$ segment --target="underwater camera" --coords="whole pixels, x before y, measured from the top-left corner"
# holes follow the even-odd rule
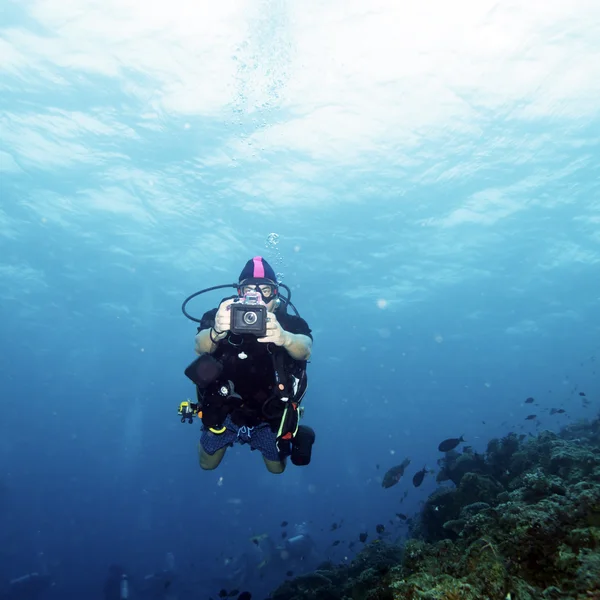
[[[251,334],[257,337],[266,337],[267,308],[262,301],[260,293],[254,292],[248,292],[239,300],[230,305],[230,331],[235,334]]]

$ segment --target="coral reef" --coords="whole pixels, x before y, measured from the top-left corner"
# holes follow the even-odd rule
[[[490,440],[485,455],[477,454],[467,447],[463,453],[449,452],[442,461],[439,481],[451,480],[455,487],[440,487],[429,497],[412,529],[412,538],[401,548],[378,540],[364,547],[351,564],[342,566],[325,565],[316,573],[288,581],[270,595],[276,600],[322,599],[329,600],[549,600],[600,600],[600,417],[591,422],[580,423],[567,427],[558,434],[546,430],[533,439],[511,434],[499,440]]]

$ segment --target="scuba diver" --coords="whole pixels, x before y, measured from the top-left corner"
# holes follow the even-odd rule
[[[121,565],[113,564],[109,566],[109,572],[104,582],[103,591],[103,596],[104,600],[128,600],[130,597],[130,584],[128,575]]]
[[[259,548],[262,555],[262,560],[257,569],[263,576],[268,573],[279,576],[283,573],[291,571],[296,575],[312,570],[320,560],[316,551],[316,546],[314,541],[307,531],[306,524],[302,523],[302,530],[297,527],[294,535],[277,544],[273,540],[268,534],[256,536],[250,539]]]
[[[39,562],[40,570],[11,580],[5,585],[0,586],[0,600],[37,600],[45,597],[45,592],[55,585],[52,578],[49,574],[48,566],[43,552],[39,552],[37,558]]]
[[[49,575],[33,572],[10,581],[7,587],[0,592],[0,600],[36,600],[43,597],[44,592],[54,585],[52,579]]]
[[[289,562],[296,563],[307,562],[316,555],[316,546],[311,536],[305,532],[301,532],[285,540],[283,547],[281,550],[282,558]]]
[[[147,600],[176,600],[177,596],[176,587],[174,583],[175,577],[175,559],[172,552],[168,552],[165,557],[165,563],[163,569],[151,574],[145,576],[140,585],[140,593],[136,598]]]
[[[211,287],[191,295],[183,303],[182,310],[186,317],[199,323],[195,340],[195,352],[200,355],[184,372],[196,386],[197,402],[182,402],[179,411],[182,422],[192,422],[195,415],[202,420],[202,433],[199,445],[199,460],[201,469],[211,470],[219,466],[228,447],[236,443],[249,444],[252,450],[259,450],[269,471],[277,475],[284,471],[288,455],[295,465],[309,465],[315,435],[313,429],[299,424],[303,409],[299,406],[307,388],[306,366],[312,350],[312,331],[291,302],[291,292],[285,284],[278,283],[273,269],[262,257],[257,256],[247,262],[240,274],[238,283]],[[237,295],[222,299],[218,307],[206,312],[200,320],[190,316],[185,308],[189,300],[205,292],[228,287],[237,288]],[[280,286],[287,290],[287,297],[280,295]],[[287,306],[291,306],[297,315],[287,313]]]

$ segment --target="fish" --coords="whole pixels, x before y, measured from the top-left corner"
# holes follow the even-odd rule
[[[365,543],[368,537],[368,533],[360,533],[359,537],[359,541],[363,543]]]
[[[237,600],[251,600],[252,596],[253,595],[249,592],[247,591],[243,591],[238,597]]]
[[[260,546],[261,541],[265,540],[268,538],[268,534],[260,534],[262,535],[257,535],[250,538],[250,542],[251,540],[256,546]]]
[[[382,483],[382,487],[389,488],[397,484],[400,480],[406,468],[410,463],[410,459],[406,457],[401,464],[391,468],[385,473]]]
[[[566,412],[565,409],[560,408],[560,409],[551,408],[550,413],[551,415],[558,414],[562,414]]]
[[[414,475],[412,480],[414,487],[418,487],[422,484],[425,474],[429,472],[428,471],[425,467],[419,471]]]
[[[530,403],[535,402],[535,399],[530,397],[529,399],[528,397],[526,401],[525,399],[525,404],[532,404]]]
[[[284,530],[281,534],[281,538],[284,539],[287,537],[287,532],[285,531]]]
[[[382,534],[385,530],[385,526],[382,524],[378,524],[376,527],[376,531],[378,534]]]
[[[218,594],[218,595],[220,598],[224,598],[228,596],[228,592],[224,589],[221,589]]]
[[[449,452],[455,448],[461,443],[465,441],[462,435],[458,438],[449,438],[441,442],[438,446],[438,450],[441,452]]]
[[[532,420],[536,419],[537,415],[533,414],[528,415],[525,419],[526,420]]]
[[[583,392],[579,392],[579,395],[581,396],[585,396],[587,395]]]
[[[400,519],[406,521],[408,517],[405,514],[401,513],[396,513],[396,516]]]
[[[332,546],[336,546],[340,544],[342,542],[339,540],[335,540],[332,544]]]
[[[282,521],[281,525],[279,526],[284,527],[285,527],[289,524],[288,523],[287,521]]]

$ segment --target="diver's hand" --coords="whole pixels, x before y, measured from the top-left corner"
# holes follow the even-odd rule
[[[221,340],[225,338],[230,329],[230,318],[231,320],[230,306],[234,303],[235,299],[230,299],[223,301],[219,306],[215,318],[215,323],[213,327],[213,340]]]
[[[283,329],[279,323],[274,313],[267,313],[266,336],[261,338],[257,338],[257,341],[264,343],[272,343],[278,346],[283,346],[287,344],[289,340],[289,333]]]

